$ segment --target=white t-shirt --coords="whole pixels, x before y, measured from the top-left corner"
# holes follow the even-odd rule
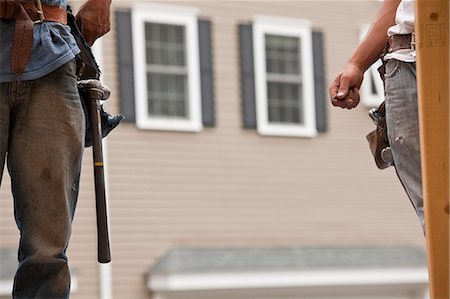
[[[399,5],[396,12],[396,24],[388,29],[387,34],[389,36],[400,34],[408,34],[414,32],[415,13],[414,12],[414,0],[402,0]],[[396,59],[402,61],[408,62],[412,62],[416,61],[415,51],[408,49],[402,49],[386,55],[384,59]]]

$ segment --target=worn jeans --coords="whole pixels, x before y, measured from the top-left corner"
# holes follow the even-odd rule
[[[15,220],[20,233],[20,241],[18,255],[19,265],[14,279],[13,298],[68,298],[70,289],[70,276],[66,254],[77,199],[82,156],[84,148],[84,136],[85,124],[84,115],[76,85],[75,62],[71,61],[49,74],[36,80],[0,84],[0,180],[1,180],[6,157],[8,170],[11,178]]]
[[[398,176],[419,218],[422,228],[424,228],[424,218],[421,167],[420,152],[418,111],[416,73],[415,63],[411,63],[403,62],[392,59],[387,61],[385,77],[386,99],[386,119],[388,130],[388,137],[391,148],[395,166]]]

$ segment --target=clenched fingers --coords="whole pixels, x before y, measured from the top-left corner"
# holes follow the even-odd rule
[[[333,106],[340,107],[344,109],[352,109],[356,107],[359,103],[360,99],[359,90],[356,88],[354,88],[349,90],[347,95],[342,99],[340,99],[336,96],[335,96],[331,98],[331,102]]]

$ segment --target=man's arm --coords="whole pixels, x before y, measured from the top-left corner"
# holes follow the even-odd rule
[[[102,36],[107,33],[110,29],[110,10],[111,0],[88,0],[81,7],[79,11],[76,16],[76,20],[77,24],[81,31],[86,41],[90,46],[94,43],[96,39]]]
[[[346,64],[343,71],[339,73],[329,88],[329,94],[333,105],[343,108],[351,109],[356,107],[359,102],[359,91],[363,78],[364,73],[381,55],[386,43],[387,33],[388,28],[395,24],[395,20],[396,10],[401,0],[384,0],[377,17],[363,40],[358,46]]]

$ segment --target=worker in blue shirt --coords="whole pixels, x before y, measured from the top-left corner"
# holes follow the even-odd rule
[[[79,50],[67,24],[67,0],[0,0],[0,183],[5,162],[11,178],[15,220],[20,231],[20,240],[18,257],[19,265],[14,279],[13,298],[68,298],[70,290],[70,276],[66,255],[78,193],[82,156],[84,148],[85,118],[77,87],[75,58]],[[109,11],[111,0],[87,0],[76,15],[76,20],[89,44],[93,44],[96,39],[109,31],[110,23]]]

